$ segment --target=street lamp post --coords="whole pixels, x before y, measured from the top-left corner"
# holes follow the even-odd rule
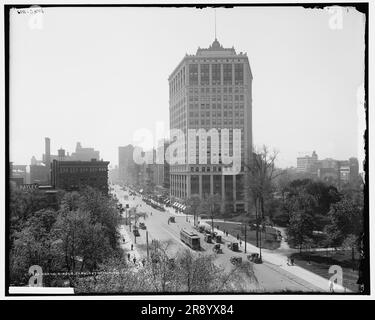
[[[148,231],[146,231],[146,238],[147,252],[147,260],[149,260],[149,244],[148,235]]]
[[[214,204],[212,202],[210,206],[211,216],[211,225],[212,231],[211,231],[213,234],[214,230],[214,226],[213,217],[214,207],[213,209]]]
[[[259,222],[258,224],[258,229],[260,229],[259,232],[259,255],[261,261],[262,259],[262,224],[260,228],[259,227]]]

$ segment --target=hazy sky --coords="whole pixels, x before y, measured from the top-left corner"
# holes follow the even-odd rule
[[[44,151],[44,137],[51,137],[51,150],[54,155],[60,147],[72,153],[78,140],[85,147],[93,147],[100,151],[101,157],[114,165],[118,163],[118,146],[131,143],[134,131],[141,128],[155,129],[155,122],[160,121],[169,127],[168,77],[187,52],[194,55],[198,47],[208,47],[214,40],[214,9],[172,8],[43,8],[41,19],[30,23],[31,14],[11,14],[10,33],[10,160],[17,164],[29,164],[33,154],[40,160]],[[344,160],[354,155],[362,160],[358,123],[363,114],[358,109],[357,90],[364,81],[364,17],[354,10],[342,11],[342,29],[331,29],[332,14],[326,10],[285,7],[248,7],[250,8],[217,9],[217,38],[226,47],[233,47],[239,52],[247,52],[253,75],[253,126],[254,144],[279,149],[279,166],[296,166],[296,156],[315,150],[320,158],[330,157]]]

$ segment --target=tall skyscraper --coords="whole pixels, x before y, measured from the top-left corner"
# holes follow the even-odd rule
[[[226,212],[233,212],[247,210],[248,203],[244,193],[246,167],[243,163],[249,163],[252,153],[252,75],[247,53],[236,53],[235,48],[225,48],[215,39],[211,46],[205,49],[198,48],[196,55],[186,55],[178,65],[169,77],[170,109],[170,130],[178,129],[184,132],[186,163],[170,164],[170,192],[171,196],[181,199],[189,198],[192,194],[199,194],[202,198],[214,194],[221,196],[222,205]],[[239,174],[223,174],[224,165],[221,160],[222,144],[221,129],[229,129],[229,152],[232,156],[233,138],[233,129],[241,129],[241,166]],[[219,151],[213,143],[211,148],[211,136],[208,140],[207,149],[201,147],[201,138],[196,145],[196,163],[189,158],[190,152],[194,150],[194,145],[188,143],[188,129],[205,129],[207,133],[212,128],[219,130]],[[199,160],[199,153],[201,151],[207,152],[207,164]],[[213,158],[219,156],[219,163],[211,160],[211,150]]]
[[[121,182],[131,185],[133,184],[137,184],[139,181],[139,166],[134,162],[133,158],[134,146],[132,145],[129,145],[125,146],[120,146],[119,149],[119,178]]]

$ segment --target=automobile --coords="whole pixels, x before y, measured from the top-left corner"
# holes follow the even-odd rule
[[[201,233],[204,233],[205,231],[205,227],[201,225],[201,226],[198,227],[198,231]]]
[[[168,221],[169,219],[169,222],[174,223],[175,223],[175,218],[176,217],[173,216],[169,217]]]
[[[207,234],[211,235],[211,231],[210,230],[205,228],[204,231],[205,234]]]
[[[222,253],[222,249],[220,245],[221,244],[215,244],[213,248],[213,251],[216,253]]]
[[[222,243],[222,236],[220,235],[216,235],[215,239],[216,243]]]
[[[242,257],[231,256],[233,257],[230,258],[230,262],[234,265],[238,265],[242,263]]]
[[[141,236],[140,235],[139,230],[137,229],[133,229],[133,233],[135,237]]]
[[[212,243],[212,236],[210,234],[206,234],[204,237],[204,240],[208,243]]]
[[[261,262],[262,264],[262,259],[260,257],[258,253],[253,253],[249,255],[248,254],[247,259],[250,261],[254,263],[260,264]]]
[[[139,224],[139,228],[145,230],[146,228],[146,227],[145,223],[141,222]]]
[[[228,244],[228,248],[233,251],[235,251],[235,252],[239,250],[239,247],[237,242],[231,242]]]

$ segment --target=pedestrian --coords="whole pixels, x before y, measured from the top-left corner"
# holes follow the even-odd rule
[[[144,268],[145,264],[145,259],[142,259],[142,265]]]
[[[240,248],[242,245],[242,241],[240,239]]]
[[[237,234],[237,240],[239,240],[239,234]]]
[[[123,239],[123,243],[125,243],[125,238],[123,236],[122,241]]]
[[[133,251],[133,244],[131,244],[131,251]]]
[[[294,258],[291,258],[291,264],[293,267],[294,263]]]
[[[135,265],[136,263],[136,257],[134,255],[133,261]]]
[[[334,281],[332,280],[330,280],[329,287],[330,292],[334,293]]]
[[[287,260],[287,264],[289,267],[290,263],[290,259],[288,255]]]
[[[131,257],[130,253],[127,254],[128,257],[128,261],[130,261],[130,257]]]

